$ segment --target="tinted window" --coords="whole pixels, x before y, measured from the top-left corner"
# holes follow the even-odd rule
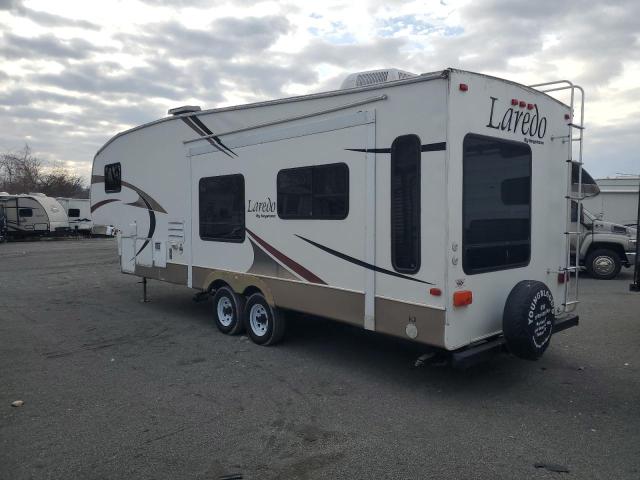
[[[476,135],[468,134],[463,142],[463,268],[465,273],[471,274],[517,267],[527,265],[530,258],[531,216],[531,148],[525,144]]]
[[[349,185],[349,173],[347,165],[343,163],[296,168],[281,170],[277,177],[278,216],[283,219],[343,219],[347,217],[349,205],[348,199]]]
[[[398,271],[410,273],[418,272],[420,265],[420,237],[421,233],[420,216],[420,179],[421,142],[417,135],[405,135],[396,138],[392,144],[391,153],[391,242],[393,267]]]
[[[68,217],[73,218],[78,218],[80,215],[80,210],[75,208],[70,208],[68,211]]]
[[[244,178],[241,174],[202,178],[199,183],[199,230],[201,239],[206,240],[229,242],[243,242],[245,237],[245,217]]]
[[[32,217],[33,215],[33,210],[30,208],[20,208],[19,211],[19,216],[22,217]]]
[[[105,175],[105,193],[116,193],[121,191],[121,163],[114,163],[112,164],[105,165],[104,171]]]

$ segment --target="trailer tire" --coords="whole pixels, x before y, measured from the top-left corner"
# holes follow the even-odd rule
[[[245,298],[237,294],[229,286],[223,286],[216,289],[215,293],[212,300],[214,321],[218,329],[223,333],[231,335],[236,335],[242,332],[244,328],[243,317]]]
[[[526,280],[518,283],[511,291],[506,301],[503,316],[503,331],[507,346],[510,352],[521,358],[529,360],[537,360],[544,353],[548,346],[553,332],[555,321],[553,297],[548,287],[542,282],[530,280]]]
[[[272,345],[280,341],[284,335],[286,326],[285,318],[278,309],[272,308],[261,293],[254,293],[247,300],[245,311],[245,327],[248,334],[252,341],[259,345],[267,346]]]
[[[620,272],[622,265],[619,255],[613,250],[606,248],[601,248],[591,251],[587,256],[585,266],[589,274],[595,279],[610,280],[616,277]]]

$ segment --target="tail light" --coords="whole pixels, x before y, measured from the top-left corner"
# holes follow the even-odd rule
[[[462,290],[460,291],[456,291],[453,296],[453,305],[457,307],[465,306],[471,304],[473,299],[472,296],[472,292],[468,290]]]

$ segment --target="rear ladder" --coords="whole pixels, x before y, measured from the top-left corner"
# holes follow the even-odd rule
[[[568,172],[567,179],[567,192],[565,196],[567,204],[566,225],[564,234],[566,247],[565,265],[561,267],[558,273],[564,276],[564,292],[563,311],[568,312],[574,311],[578,303],[581,238],[582,232],[580,217],[583,197],[582,180],[584,124],[584,92],[583,88],[567,80],[549,82],[529,85],[545,93],[569,90],[570,98],[569,130],[568,135],[560,137],[551,137],[551,141],[560,140],[568,145],[567,160],[566,160]],[[572,202],[576,202],[577,206],[578,218],[576,223],[577,227],[575,231],[571,231],[572,223],[571,218]],[[574,122],[576,99],[576,92],[579,92],[580,120],[579,124]],[[576,188],[574,188],[573,175],[573,165],[577,165],[578,175]],[[574,142],[577,142],[577,161],[573,161]],[[575,253],[572,260],[571,251],[572,238],[575,238]],[[575,276],[575,282],[569,281],[573,272]],[[579,133],[577,137],[573,134],[576,129]]]

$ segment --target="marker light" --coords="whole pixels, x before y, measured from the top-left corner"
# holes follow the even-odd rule
[[[557,280],[559,284],[563,284],[570,281],[570,277],[569,272],[565,272],[559,272],[558,275]]]
[[[472,292],[468,290],[463,290],[461,291],[456,291],[453,296],[453,306],[459,307],[469,305],[472,303]]]
[[[430,294],[434,296],[441,296],[442,292],[440,288],[431,288],[430,290]]]
[[[534,105],[532,104],[527,104],[527,108],[528,110],[532,110],[534,107]]]
[[[468,91],[468,87],[469,88],[467,84],[462,83],[460,84],[459,85],[459,90],[462,91]]]
[[[523,108],[526,107],[527,103],[524,101],[520,101],[519,103],[519,107]]]
[[[570,120],[571,116],[571,115],[567,113],[567,114],[564,115],[564,119],[566,120]]]
[[[517,106],[519,102],[518,101],[517,99],[511,99],[511,105],[513,106]]]

